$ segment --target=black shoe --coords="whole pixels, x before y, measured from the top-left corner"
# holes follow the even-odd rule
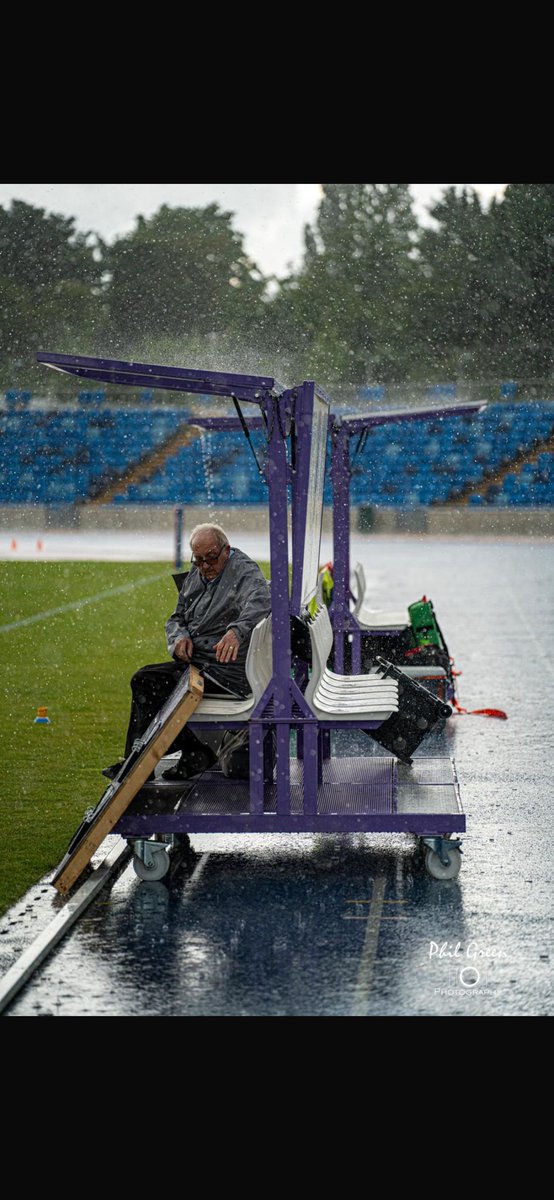
[[[102,770],[102,774],[107,778],[113,781],[119,774],[123,765],[125,760],[114,764]],[[154,772],[151,773],[146,782],[154,781]]]
[[[194,767],[191,765],[179,763],[164,771],[158,778],[166,782],[177,782],[189,779],[192,776],[198,774],[201,768]]]
[[[124,760],[122,760],[102,770],[102,775],[111,780],[115,779],[119,773],[123,765]]]
[[[211,767],[217,760],[217,755],[208,746],[204,750],[197,752],[193,752],[185,758],[182,754],[178,762],[172,767],[164,771],[161,776],[162,780],[170,782],[185,780],[197,775]]]
[[[190,855],[194,852],[188,834],[184,833],[175,833],[173,836],[173,842],[175,849],[179,850],[181,854]]]

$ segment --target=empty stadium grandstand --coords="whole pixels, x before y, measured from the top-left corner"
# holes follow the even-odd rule
[[[418,423],[400,422],[394,428],[381,426],[374,429],[359,457],[354,459],[351,498],[352,505],[367,503],[383,506],[413,507],[419,505],[462,504],[493,504],[498,506],[516,504],[541,505],[554,503],[554,402],[496,403],[473,418],[446,417]]]
[[[199,432],[186,410],[156,402],[152,392],[144,393],[126,407],[111,404],[104,392],[81,392],[75,403],[56,406],[43,400],[32,403],[30,393],[10,391],[0,405],[0,504],[101,505],[265,505],[268,493],[250,448],[241,432]],[[554,401],[517,402],[500,389],[501,398],[475,417],[446,417],[374,427],[358,454],[352,446],[351,506],[401,507],[467,505],[474,507],[547,506],[554,505]],[[264,432],[254,430],[252,438],[258,460],[264,464]],[[363,394],[356,411],[380,400],[381,396]],[[328,463],[324,503],[332,503]]]
[[[99,393],[90,408],[67,406],[62,409],[8,409],[0,412],[0,503],[35,504],[41,503],[60,504],[83,503],[102,496],[115,482],[124,480],[129,469],[151,461],[159,447],[166,444],[179,428],[187,429],[187,414],[182,409],[121,407],[111,408],[102,404],[103,393]]]

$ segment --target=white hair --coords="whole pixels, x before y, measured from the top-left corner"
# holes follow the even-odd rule
[[[222,550],[224,546],[229,544],[228,538],[222,527],[216,524],[210,523],[200,523],[194,527],[190,535],[189,544],[192,547],[193,540],[200,534],[208,533],[213,533],[217,540],[219,549]]]

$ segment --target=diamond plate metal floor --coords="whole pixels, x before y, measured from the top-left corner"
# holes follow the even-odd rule
[[[323,779],[318,791],[318,811],[321,815],[410,813],[457,813],[461,811],[453,764],[449,758],[418,760],[411,768],[397,763],[393,757],[371,757],[357,756],[325,759],[323,765]],[[179,805],[179,813],[214,815],[248,814],[249,809],[249,790],[247,781],[227,780],[217,769],[205,773]],[[303,767],[301,761],[291,760],[291,814],[301,814],[303,810]],[[267,788],[264,810],[267,815],[276,812],[276,785]],[[132,809],[137,815],[143,812],[153,816],[152,802],[143,808],[139,797]]]

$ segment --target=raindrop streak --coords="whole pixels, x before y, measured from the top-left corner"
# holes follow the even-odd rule
[[[201,433],[200,441],[203,467],[206,486],[206,491],[209,519],[215,521],[214,487],[213,468],[213,457],[211,447],[211,432],[206,430]]]

